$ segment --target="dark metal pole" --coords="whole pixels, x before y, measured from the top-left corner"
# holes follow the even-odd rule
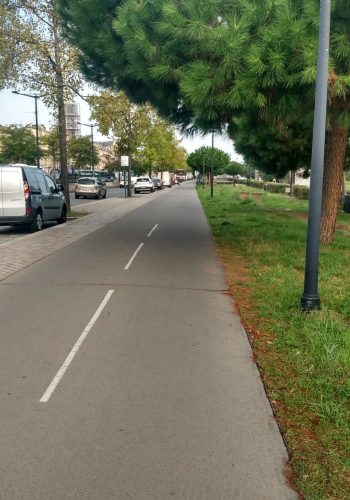
[[[205,149],[203,149],[202,166],[202,187],[204,190],[205,182]]]
[[[94,139],[93,138],[93,126],[92,124],[90,125],[91,129],[91,163],[92,171],[94,171],[94,164],[93,155],[94,157],[93,152],[93,145],[94,147],[93,143]]]
[[[131,144],[132,140],[131,119],[131,104],[129,108],[128,121],[129,119],[128,128],[128,193],[127,191],[128,197],[132,197],[131,178],[131,148],[132,150]]]
[[[39,140],[39,131],[38,118],[37,99],[40,97],[36,95],[34,96],[35,104],[35,109],[36,129],[36,164],[39,169],[40,166],[40,159]]]
[[[214,132],[212,132],[212,138],[211,157],[211,170],[210,181],[211,193],[211,197],[213,197],[213,193],[214,171]]]
[[[320,25],[318,47],[317,80],[316,85],[315,107],[312,152],[311,165],[311,176],[309,210],[306,256],[304,290],[301,299],[301,306],[302,310],[307,311],[315,310],[320,308],[320,298],[318,294],[318,278],[320,235],[323,178],[326,120],[327,108],[328,72],[329,50],[331,0],[321,0]]]

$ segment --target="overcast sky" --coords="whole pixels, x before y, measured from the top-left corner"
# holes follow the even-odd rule
[[[0,91],[0,125],[9,125],[11,124],[24,125],[31,123],[35,123],[34,108],[34,99],[22,96],[12,94],[10,90]],[[198,135],[191,138],[183,138],[179,137],[184,148],[190,153],[204,145],[211,146],[211,135],[209,134],[203,137]],[[216,135],[214,139],[214,146],[229,153],[233,160],[242,161],[239,155],[235,153],[232,141],[225,137]],[[53,120],[48,109],[38,99],[38,116],[39,124],[43,124],[45,127],[49,127],[53,124]],[[80,106],[81,123],[90,123],[90,112],[88,104],[78,97],[76,101]],[[97,141],[105,139],[96,128],[93,133]],[[88,135],[89,130],[86,126],[86,132],[82,126],[82,135]]]

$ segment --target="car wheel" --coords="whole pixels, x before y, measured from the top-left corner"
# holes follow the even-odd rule
[[[100,191],[97,195],[96,193],[96,197],[95,195],[96,199],[98,199],[100,198]]]
[[[58,224],[61,224],[66,223],[67,215],[67,209],[65,205],[62,208],[61,215],[59,219],[57,221]]]
[[[33,221],[29,224],[29,228],[31,232],[35,232],[40,231],[43,229],[43,222],[42,215],[40,210],[38,210],[35,215]]]

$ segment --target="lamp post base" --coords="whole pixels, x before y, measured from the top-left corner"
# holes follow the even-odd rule
[[[313,295],[303,294],[301,298],[301,301],[300,306],[302,311],[305,312],[309,312],[315,310],[320,310],[321,308],[320,297],[317,295]]]

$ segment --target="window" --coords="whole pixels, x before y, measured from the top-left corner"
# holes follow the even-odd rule
[[[83,185],[94,185],[95,183],[96,182],[92,179],[88,178],[80,178],[77,183]]]
[[[26,175],[29,185],[30,189],[34,191],[39,191],[39,186],[38,181],[34,172],[26,170]]]
[[[48,188],[46,184],[44,176],[42,173],[36,172],[35,174],[38,181],[39,186],[42,193],[49,193]]]
[[[52,187],[55,190],[57,190],[57,188],[54,182],[49,176],[45,176],[46,181],[50,191]]]

